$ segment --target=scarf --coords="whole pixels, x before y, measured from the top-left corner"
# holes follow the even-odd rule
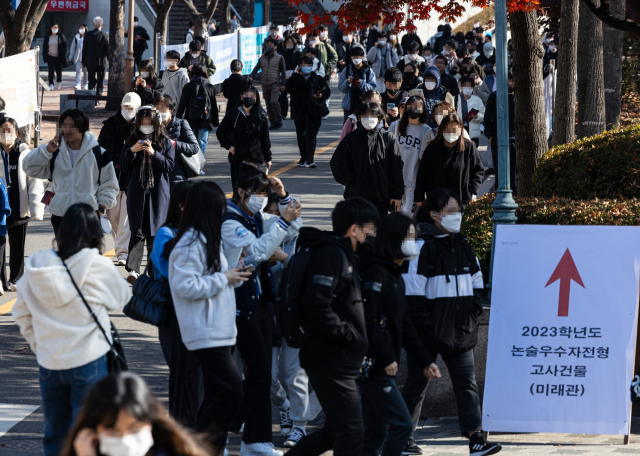
[[[140,186],[144,189],[147,194],[151,191],[149,190],[154,187],[154,179],[153,170],[151,162],[151,156],[146,152],[144,152],[140,168],[140,172],[139,176]],[[156,153],[160,153],[157,150]]]

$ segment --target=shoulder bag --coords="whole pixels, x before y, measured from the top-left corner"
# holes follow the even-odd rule
[[[123,309],[124,314],[135,320],[158,327],[162,327],[166,326],[169,316],[169,307],[164,290],[164,285],[167,280],[156,280],[147,275],[148,263],[144,272],[135,281],[133,285],[132,292],[133,296]]]

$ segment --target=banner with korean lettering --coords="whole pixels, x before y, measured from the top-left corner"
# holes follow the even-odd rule
[[[46,11],[56,11],[79,12],[88,12],[88,0],[50,0],[47,6]]]
[[[244,64],[242,74],[246,75],[251,73],[251,72],[257,64],[259,59],[262,54],[262,44],[267,37],[269,32],[269,27],[267,24],[266,26],[249,28],[243,28],[239,30],[240,36],[240,58]]]
[[[209,37],[207,45],[207,53],[213,60],[216,66],[216,73],[208,79],[211,84],[220,84],[231,75],[230,65],[231,61],[239,58],[238,49],[238,35],[234,33],[219,36]]]
[[[630,407],[630,384],[633,376],[640,270],[640,227],[602,226],[551,226],[497,225],[488,348],[483,407],[483,430],[500,432],[543,432],[628,435],[629,431]]]
[[[20,54],[0,59],[0,95],[6,104],[5,110],[8,115],[16,120],[20,128],[34,122],[34,112],[37,108],[37,90],[36,67],[36,58],[35,51],[31,50]]]

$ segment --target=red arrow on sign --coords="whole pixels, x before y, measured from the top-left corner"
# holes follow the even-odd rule
[[[560,317],[564,317],[568,316],[571,279],[584,288],[585,288],[581,278],[568,248],[567,249],[545,287],[545,288],[556,281],[560,280],[558,315]]]

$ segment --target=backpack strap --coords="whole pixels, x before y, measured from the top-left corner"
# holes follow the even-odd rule
[[[100,146],[96,145],[92,150],[98,167],[99,172],[98,177],[98,186],[101,182],[101,169],[105,166],[111,161],[110,157],[105,157]]]
[[[52,158],[50,160],[50,170],[51,176],[49,179],[50,183],[52,181],[54,168],[55,168],[55,162],[60,151],[60,149],[56,149],[52,154]]]

